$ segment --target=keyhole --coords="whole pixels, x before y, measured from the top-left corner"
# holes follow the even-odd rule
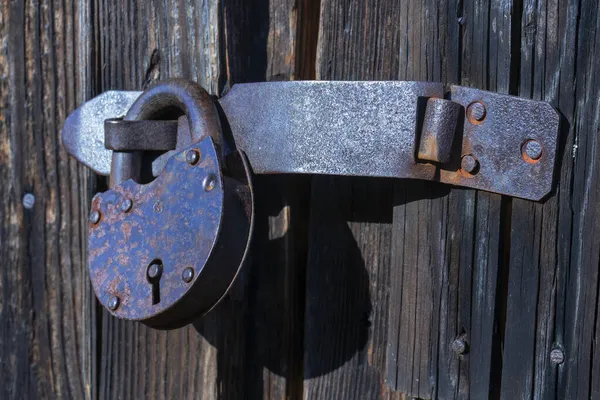
[[[147,279],[151,286],[152,304],[154,305],[160,303],[160,279],[162,274],[163,266],[161,260],[155,260],[150,263],[147,269]]]

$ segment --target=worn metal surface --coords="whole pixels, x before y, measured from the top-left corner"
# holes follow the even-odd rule
[[[492,93],[470,88],[451,87],[450,99],[434,101],[445,103],[442,113],[436,114],[435,106],[426,117],[426,98],[444,98],[444,86],[438,83],[410,82],[293,82],[235,84],[227,95],[219,100],[229,132],[236,147],[246,153],[254,172],[259,174],[294,173],[372,176],[423,179],[490,191],[538,201],[551,191],[559,123],[557,112],[548,103]],[[69,151],[88,166],[94,164],[96,172],[107,173],[110,169],[105,160],[88,161],[89,154],[80,149],[85,143],[73,139],[79,128],[68,122],[62,132],[67,142],[77,142],[80,147],[68,147]],[[450,128],[440,131],[445,112],[460,114],[457,124],[459,131],[450,146],[441,142],[451,140]],[[476,163],[475,173],[469,173],[460,167],[464,155],[469,155]],[[531,158],[525,150],[531,151],[530,140],[535,140],[543,149],[538,159]],[[91,125],[98,131],[86,130],[87,140],[101,141],[103,134],[100,126]],[[95,111],[99,118],[115,117],[99,109],[101,102],[79,107]],[[111,108],[115,114],[123,114],[124,103],[115,101]],[[163,156],[155,169],[155,176],[169,156]],[[428,143],[436,129],[440,143]],[[140,92],[128,92],[132,96],[138,96]],[[93,119],[93,111],[84,115]],[[461,109],[448,105],[458,103]]]
[[[176,149],[177,144],[177,138],[178,124],[177,120],[154,120],[128,121],[120,119],[107,119],[104,124],[105,137],[104,142],[106,148],[115,151],[164,151]]]
[[[247,251],[252,216],[247,211],[248,203],[252,202],[249,183],[220,175],[221,166],[212,138],[208,137],[171,158],[162,173],[151,183],[142,186],[130,180],[94,197],[91,211],[100,218],[90,220],[89,249],[89,268],[94,289],[100,302],[117,317],[141,321],[156,328],[173,328],[183,325],[212,308],[225,293],[240,268]],[[192,166],[186,161],[188,151],[196,151],[201,159]],[[149,277],[149,268],[154,264],[161,264],[159,277]],[[209,176],[213,187],[207,191],[202,183]],[[185,271],[193,271],[191,279],[185,278]],[[133,206],[121,207],[127,201],[131,201]]]
[[[138,320],[148,319],[170,308],[189,291],[190,287],[181,280],[183,269],[190,267],[196,271],[196,275],[202,271],[217,240],[224,202],[224,193],[215,151],[209,138],[194,146],[202,155],[201,163],[191,167],[185,160],[185,151],[171,158],[162,174],[149,184],[140,185],[130,180],[94,197],[91,210],[98,211],[102,217],[97,224],[90,223],[89,248],[89,263],[92,282],[99,300],[105,307],[112,296],[120,297],[120,307],[114,312],[117,317]],[[148,281],[146,275],[148,267],[157,260],[163,265],[163,271],[159,284],[160,302],[153,304],[152,285]],[[215,189],[207,194],[199,183],[209,174],[216,174],[218,181]],[[129,213],[122,213],[121,204],[130,198],[134,205]]]
[[[447,163],[451,161],[454,140],[456,135],[457,127],[460,118],[464,112],[463,108],[458,104],[449,100],[436,98],[430,98],[427,103],[423,124],[419,140],[418,154],[417,156],[419,160],[436,162],[437,163]]]
[[[237,147],[246,152],[255,173],[301,173],[409,178],[432,180],[454,185],[480,189],[538,201],[551,191],[559,122],[559,115],[548,103],[509,96],[463,87],[452,87],[450,99],[466,109],[473,103],[482,102],[473,109],[473,117],[464,121],[464,131],[458,143],[456,155],[449,164],[439,165],[415,162],[415,140],[418,123],[418,103],[421,97],[443,97],[444,91],[442,84],[414,82],[277,82],[235,85],[225,97],[219,100]],[[534,163],[522,159],[521,147],[529,139],[536,139],[545,148],[542,157]],[[471,154],[478,163],[477,174],[464,173],[460,166],[461,155]]]
[[[227,95],[219,101],[227,120],[237,147],[247,154],[255,173],[301,173],[343,175],[408,177],[415,164],[415,132],[417,124],[418,101],[420,97],[444,97],[444,86],[438,83],[398,82],[295,82],[259,83],[234,85]],[[416,170],[424,179],[433,178],[435,167]]]
[[[99,174],[107,176],[110,174],[112,151],[105,148],[104,139],[104,123],[106,119],[123,117],[142,92],[134,91],[107,91],[81,105],[67,117],[61,133],[62,142],[68,152],[78,160]]]
[[[223,149],[221,127],[215,104],[206,91],[197,83],[183,79],[169,79],[157,83],[142,93],[131,106],[124,117],[126,121],[161,119],[177,119],[183,115],[187,117],[189,124],[189,133],[191,141],[195,142],[209,136],[213,138],[217,149],[217,154],[221,159]],[[114,151],[112,155],[110,174],[110,185],[114,186],[128,179],[132,179],[139,182],[141,178],[142,153],[134,151],[130,152],[120,152]]]
[[[559,129],[559,116],[555,109],[548,103],[452,85],[450,94],[453,101],[458,103],[467,109],[471,104],[480,103],[485,106],[485,117],[480,121],[467,119],[465,123],[462,144],[462,154],[470,154],[478,161],[478,172],[474,175],[463,174],[442,169],[439,176],[442,182],[477,188],[534,200],[539,200],[551,191],[552,186]],[[537,141],[543,150],[539,159],[530,161],[523,158],[522,146],[531,140]]]

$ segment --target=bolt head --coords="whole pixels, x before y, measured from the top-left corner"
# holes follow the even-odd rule
[[[524,148],[524,152],[526,156],[535,161],[539,160],[541,158],[543,151],[543,149],[541,145],[538,141],[534,140],[529,140],[525,143]]]
[[[23,197],[22,202],[23,206],[27,209],[32,209],[35,203],[35,196],[31,193],[26,193]]]
[[[550,355],[550,359],[552,363],[558,365],[563,363],[565,358],[564,352],[561,348],[556,348],[551,351]]]
[[[128,198],[125,198],[121,204],[121,210],[124,214],[132,210],[133,204],[132,200]]]
[[[184,282],[188,283],[191,282],[194,276],[194,272],[193,268],[189,267],[188,267],[186,268],[185,268],[182,274],[182,278]]]
[[[156,279],[159,278],[162,273],[162,264],[158,262],[154,262],[148,267],[147,272],[148,278],[152,279]]]
[[[487,112],[485,106],[480,102],[475,102],[468,106],[467,113],[468,118],[471,122],[475,121],[478,122],[482,122],[485,118]]]
[[[468,345],[466,341],[464,339],[460,338],[456,338],[452,343],[452,349],[456,354],[461,355],[466,353],[468,349]]]
[[[461,162],[461,166],[462,170],[468,173],[473,175],[476,174],[479,168],[479,163],[477,159],[471,155],[467,154],[462,157]]]
[[[89,219],[92,224],[96,224],[100,222],[101,216],[100,212],[97,210],[93,210],[90,215],[90,217]]]
[[[198,151],[194,149],[189,151],[186,154],[186,162],[191,165],[193,165],[197,164],[200,158],[200,155]]]
[[[215,175],[209,175],[204,179],[203,184],[204,190],[208,192],[213,190],[216,185],[216,180],[214,176]]]
[[[119,297],[115,296],[112,296],[109,300],[107,305],[110,310],[114,311],[118,308],[120,304],[120,300]]]

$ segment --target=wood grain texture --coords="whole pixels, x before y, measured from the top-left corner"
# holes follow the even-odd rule
[[[502,377],[502,398],[583,398],[579,397],[564,397],[557,392],[558,367],[550,362],[550,352],[555,347],[564,348],[565,288],[569,265],[572,229],[572,183],[574,130],[572,126],[575,102],[575,61],[578,9],[576,2],[564,2],[550,1],[534,2],[526,1],[519,12],[521,52],[520,56],[519,95],[548,101],[559,108],[565,120],[561,129],[561,143],[559,151],[560,169],[557,175],[557,190],[542,204],[517,199],[513,200],[512,211],[506,323]]]
[[[307,269],[307,300],[304,348],[304,398],[311,399],[333,398],[346,399],[378,399],[384,387],[381,373],[385,360],[385,331],[377,330],[386,324],[387,291],[385,285],[389,269],[390,258],[392,181],[387,180],[315,177],[312,184],[309,253]]]
[[[598,365],[600,361],[597,339],[598,335],[599,284],[600,244],[599,240],[600,220],[598,205],[600,201],[599,195],[600,181],[598,158],[599,145],[600,87],[597,70],[600,66],[600,4],[592,1],[582,1],[577,9],[573,3],[569,12],[579,14],[579,24],[577,28],[575,71],[576,80],[566,80],[566,86],[576,82],[574,103],[575,109],[572,122],[574,133],[574,148],[565,148],[566,157],[569,153],[575,157],[572,172],[572,206],[573,218],[570,263],[566,272],[565,291],[565,312],[558,314],[558,318],[564,318],[564,326],[560,326],[564,339],[559,336],[557,342],[564,345],[567,360],[559,369],[557,398],[594,398],[598,396]],[[567,113],[572,109],[566,108]]]
[[[348,385],[340,398],[375,398],[400,395],[388,393],[382,385],[383,376],[391,387],[407,395],[428,398],[456,398],[488,396],[492,386],[492,365],[497,354],[493,344],[496,323],[496,296],[502,254],[504,206],[501,196],[414,182],[394,183],[393,202],[373,202],[384,217],[351,226],[351,235],[367,253],[362,255],[369,282],[371,307],[369,337],[355,350],[358,356],[365,347],[375,358],[365,361],[347,362],[334,371],[315,377],[309,368],[314,364],[330,365],[341,357],[340,352],[311,359],[312,350],[308,344],[321,339],[324,328],[312,321],[320,321],[319,314],[329,312],[317,306],[331,299],[318,281],[323,262],[312,247],[321,248],[312,237],[327,228],[313,221],[315,215],[330,214],[329,207],[323,213],[320,208],[337,198],[335,192],[341,190],[327,178],[315,178],[313,182],[313,200],[311,204],[311,241],[307,278],[307,316],[305,344],[306,395],[310,398],[326,396],[343,381]],[[445,81],[505,92],[510,91],[512,2],[416,2],[382,2],[350,3],[332,0],[322,2],[321,29],[317,60],[318,76],[322,79],[388,79]],[[471,353],[459,358],[450,349],[452,341],[461,334],[466,334]],[[349,253],[355,246],[351,239],[346,246],[324,245],[325,256],[330,252]],[[363,228],[371,231],[379,228],[377,241],[371,239],[361,242]],[[385,183],[368,187],[370,191],[392,193]],[[339,341],[352,337],[354,330],[339,328]],[[352,305],[353,295],[343,291],[336,294]],[[348,220],[352,212],[338,216],[341,221]],[[393,207],[392,220],[383,209]],[[341,255],[327,255],[338,262]],[[366,191],[359,186],[352,193]],[[315,190],[324,184],[323,192]],[[344,209],[343,201],[337,206]]]
[[[391,253],[393,180],[314,177],[312,182],[309,254],[307,269],[306,304],[304,351],[304,398],[309,399],[333,398],[344,399],[374,399],[396,395],[390,394],[384,384],[389,273],[391,265]],[[393,79],[396,75],[398,59],[394,52],[398,39],[394,35],[397,16],[393,2],[351,2],[322,0],[316,70],[318,80],[362,80]]]
[[[158,332],[135,323],[115,320],[106,313],[102,314],[102,342],[99,398],[216,398],[229,399],[252,398],[300,398],[302,388],[302,337],[304,293],[306,202],[303,198],[308,181],[305,177],[294,180],[264,177],[256,179],[256,224],[250,263],[242,272],[229,295],[214,311],[187,327],[171,332]],[[293,1],[173,1],[134,2],[98,1],[95,6],[100,41],[98,67],[102,72],[102,91],[111,88],[139,89],[157,79],[183,77],[198,81],[213,94],[221,95],[235,83],[257,81],[291,79],[295,77],[298,44],[296,40],[298,15]]]
[[[597,188],[598,168],[597,164],[599,95],[595,71],[598,67],[597,36],[600,15],[597,2],[560,2],[547,1],[536,3],[525,2],[522,15],[522,44],[520,94],[550,101],[561,110],[563,121],[557,191],[542,205],[519,200],[514,200],[511,239],[511,253],[502,392],[502,398],[545,398],[567,399],[594,398],[598,396],[597,375],[598,371],[597,332],[599,243],[598,238]],[[565,352],[565,363],[558,365],[551,363],[550,353],[555,347]]]
[[[393,254],[389,327],[388,382],[392,387],[411,396],[426,398],[487,398],[493,390],[498,376],[493,374],[499,356],[494,344],[498,316],[496,299],[501,267],[504,261],[503,253],[505,201],[500,195],[461,189],[439,189],[435,186],[410,183],[397,187],[392,248]],[[402,79],[434,80],[508,93],[511,85],[511,19],[513,4],[509,1],[469,1],[457,2],[447,1],[408,5],[404,17],[408,24],[406,39],[401,45],[401,54],[412,54],[400,65]],[[457,356],[451,349],[452,342],[459,337],[468,341],[468,354]]]
[[[358,399],[399,398],[400,393],[392,394],[384,384],[386,355],[389,291],[389,279],[392,272],[392,234],[394,195],[394,180],[314,177],[312,189],[309,254],[307,270],[307,301],[305,335],[305,398],[313,399],[328,398]],[[400,42],[405,39],[400,32],[400,5],[395,2],[366,2],[322,1],[319,41],[317,51],[317,78],[325,80],[373,80],[398,79],[399,64],[403,56],[399,50]]]
[[[94,36],[86,22],[91,15],[87,3],[39,1],[1,1],[0,7],[0,155],[0,256],[4,262],[0,275],[0,398],[94,398],[96,354],[95,309],[85,261],[87,216],[92,188],[91,174],[68,156],[60,144],[59,133],[66,115],[91,94],[90,44]],[[33,194],[35,201],[31,207],[25,208],[22,201],[25,194]]]
[[[369,337],[355,350],[358,356],[366,347],[374,357],[365,361],[346,362],[334,371],[314,378],[306,366],[339,363],[340,352],[327,356],[321,353],[311,362],[312,349],[308,344],[323,337],[323,328],[312,321],[328,311],[318,307],[331,297],[318,282],[323,262],[319,259],[332,252],[328,257],[337,261],[354,246],[351,240],[346,246],[325,245],[326,255],[314,255],[313,246],[320,246],[311,240],[307,280],[307,316],[305,344],[306,395],[310,398],[325,396],[342,381],[348,385],[341,398],[375,398],[401,395],[388,393],[382,382],[385,375],[391,387],[410,396],[447,398],[488,395],[492,385],[491,376],[497,278],[502,260],[502,201],[500,196],[448,188],[416,182],[395,183],[393,192],[384,184],[369,186],[369,191],[375,199],[380,191],[394,194],[393,202],[373,201],[379,217],[352,226],[351,235],[365,252],[362,256],[369,281],[371,311]],[[510,3],[450,2],[381,2],[365,4],[331,1],[322,3],[321,28],[317,62],[320,79],[375,79],[440,80],[465,84],[507,92],[509,88],[511,49]],[[314,178],[311,215],[321,215],[319,208],[336,198],[335,192],[343,190],[328,182],[322,192],[315,191],[319,181],[331,178]],[[471,348],[470,354],[459,359],[449,351],[455,336],[465,333]],[[338,341],[351,340],[354,330],[340,328]],[[311,219],[311,237],[325,228]],[[362,229],[378,232],[376,240],[363,236]],[[351,302],[354,296],[342,292],[336,294]],[[349,211],[339,217],[342,222],[351,216]],[[392,219],[385,210],[385,206],[393,208]],[[359,193],[366,190],[359,186],[351,193]],[[477,369],[469,371],[470,359]],[[361,202],[352,202],[353,207],[360,207]],[[344,202],[337,205],[344,210]],[[493,30],[490,21],[496,21]]]

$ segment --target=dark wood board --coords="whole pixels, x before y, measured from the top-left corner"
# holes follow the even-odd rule
[[[92,65],[88,64],[93,33],[85,22],[90,18],[90,9],[75,1],[51,2],[0,1],[0,8],[0,235],[0,369],[0,398],[93,398],[97,381],[96,360],[95,302],[85,265],[87,216],[93,185],[92,174],[69,157],[60,144],[59,132],[66,115],[91,94]],[[22,203],[26,194],[29,198],[28,208]]]
[[[520,95],[548,100],[560,109],[563,119],[561,133],[560,166],[555,193],[542,205],[514,199],[512,213],[511,250],[502,385],[502,398],[549,398],[564,399],[595,398],[599,395],[596,381],[598,375],[597,330],[599,245],[598,240],[598,168],[597,164],[599,95],[596,71],[598,67],[597,36],[600,15],[597,2],[545,2],[525,2],[522,15]],[[558,365],[551,361],[550,354],[553,349],[561,349],[565,355],[565,362]]]
[[[495,294],[501,260],[503,208],[501,196],[416,182],[370,181],[367,187],[361,181],[333,178],[314,178],[311,211],[309,258],[307,274],[307,309],[305,335],[305,397],[324,398],[338,390],[342,398],[366,398],[395,397],[384,384],[409,396],[451,398],[488,396],[492,383],[493,341],[496,313]],[[321,29],[317,60],[317,74],[320,79],[381,79],[432,80],[469,85],[505,92],[509,91],[511,45],[510,4],[491,5],[486,2],[380,1],[353,3],[332,0],[322,2]],[[352,260],[355,256],[363,259],[354,280],[362,283],[354,290],[327,290],[321,276],[326,268],[355,270]],[[368,329],[340,318],[329,323],[340,327],[322,327],[331,306],[321,307],[330,303],[370,309]],[[318,349],[331,331],[339,333],[336,341],[344,343],[366,334],[350,355],[341,350],[323,354]],[[464,332],[471,347],[471,354],[458,358],[450,349],[452,341]],[[347,240],[339,231],[347,223]],[[364,296],[366,305],[353,305]],[[490,21],[497,21],[493,33]],[[337,366],[332,372],[323,366]],[[501,33],[507,40],[497,40]],[[368,282],[368,289],[359,290]]]
[[[571,198],[573,161],[572,152],[574,140],[572,126],[575,96],[575,63],[578,5],[574,2],[562,2],[552,1],[532,2],[526,1],[520,11],[520,40],[521,45],[519,83],[519,95],[549,101],[560,109],[564,119],[561,131],[560,169],[557,175],[557,191],[545,202],[540,204],[517,199],[513,200],[511,226],[510,253],[502,377],[502,398],[578,398],[582,397],[564,397],[557,392],[557,366],[550,362],[550,352],[555,347],[564,348],[564,318],[566,274],[569,266],[572,226],[572,203]]]

